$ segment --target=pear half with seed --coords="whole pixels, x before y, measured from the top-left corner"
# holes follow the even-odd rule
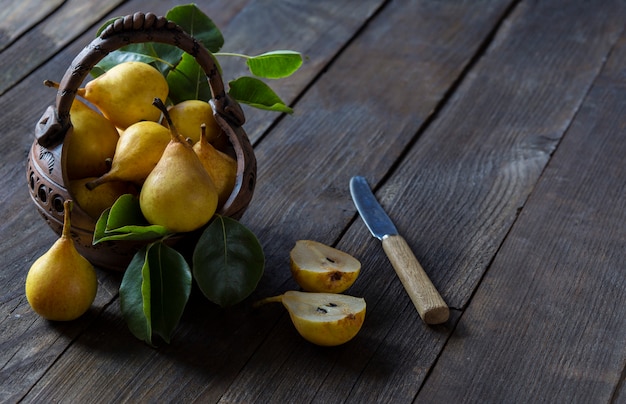
[[[365,299],[342,294],[324,293],[315,293],[295,291],[288,291],[281,295],[267,298],[257,302],[257,306],[269,302],[281,302],[288,311],[293,324],[300,335],[311,343],[322,346],[334,346],[343,344],[354,338],[360,330],[364,321],[366,309]]]
[[[342,293],[352,285],[358,277],[362,264],[355,258],[349,254],[319,242],[311,240],[298,240],[290,253],[290,265],[293,278],[303,290],[309,292]]]

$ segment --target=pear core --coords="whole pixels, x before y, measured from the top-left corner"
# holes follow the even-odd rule
[[[354,283],[360,273],[361,265],[357,259],[344,252],[319,242],[311,240],[298,240],[290,253],[290,267],[293,278],[304,291],[313,292],[342,293]]]
[[[354,338],[361,329],[364,322],[366,307],[365,299],[342,294],[324,293],[315,293],[295,291],[288,291],[281,295],[267,298],[256,303],[256,306],[270,302],[281,302],[288,312],[293,324],[300,335],[309,342],[322,346],[334,346],[343,344]]]

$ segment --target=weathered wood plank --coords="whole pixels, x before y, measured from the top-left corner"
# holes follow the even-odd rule
[[[0,54],[0,95],[4,93],[10,88],[33,71],[95,23],[106,13],[111,11],[124,0],[112,0],[93,2],[87,2],[80,0],[67,0],[61,7],[12,43],[10,47],[3,50]]]
[[[23,394],[41,377],[25,401],[75,400],[98,399],[105,401],[201,400],[212,402],[223,397],[293,399],[299,391],[289,381],[304,378],[306,389],[302,397],[328,402],[345,396],[360,402],[376,399],[410,399],[416,392],[458,317],[439,329],[422,326],[376,242],[370,238],[358,220],[338,244],[362,259],[365,268],[380,269],[364,273],[350,293],[366,296],[371,308],[363,333],[353,343],[337,349],[318,350],[299,339],[280,308],[249,313],[246,305],[222,312],[200,298],[192,301],[172,345],[153,350],[141,345],[126,331],[114,298],[99,295],[91,327],[86,327],[92,316],[66,330],[55,329],[29,314],[19,288],[25,264],[50,244],[41,233],[45,227],[26,204],[26,190],[0,196],[15,213],[0,212],[0,229],[3,234],[21,232],[19,238],[33,244],[15,250],[16,242],[1,247],[10,264],[7,272],[0,272],[0,286],[5,286],[0,304],[6,325],[22,329],[1,332],[13,341],[2,358],[1,385],[18,383],[17,394]],[[421,24],[438,26],[447,33],[428,44],[413,36],[400,56],[387,45],[378,61],[368,57],[346,63],[353,55],[373,55],[365,40],[353,43],[328,71],[346,78],[343,89],[324,77],[297,103],[297,114],[284,120],[259,144],[260,180],[258,193],[244,220],[261,238],[268,250],[268,272],[256,296],[294,287],[287,273],[287,253],[295,239],[309,237],[333,243],[355,214],[346,192],[348,177],[353,174],[364,174],[380,183],[460,72],[491,25],[483,25],[488,13],[493,24],[509,2],[491,2],[479,13],[461,12],[468,5],[457,5],[458,19],[429,19]],[[401,229],[412,229],[425,221],[435,240],[429,246],[416,248],[420,259],[429,261],[449,254],[446,226],[459,221],[428,216],[434,212],[417,190],[403,193],[402,188],[418,169],[429,168],[433,161],[425,158],[426,164],[407,165],[398,170],[401,180],[393,181],[379,192]],[[583,79],[570,93],[557,85],[564,102],[555,95],[544,102],[549,107],[561,103],[560,123],[566,126],[599,67],[595,64],[616,30],[619,14],[611,16],[611,4],[584,29],[574,23],[575,35],[565,35],[575,50],[565,65],[569,69],[581,52],[582,42],[598,29],[598,19],[605,19],[607,32],[590,41],[596,49],[584,55],[592,60],[576,71],[567,71],[562,80]],[[8,121],[18,125],[6,135],[11,150],[0,168],[0,179],[11,190],[19,183],[33,123],[41,113],[30,113],[33,104],[45,102],[33,97],[23,102],[11,91],[13,99],[0,98],[0,105],[8,107]],[[456,140],[481,157],[503,150],[477,146],[482,140],[476,118],[466,127],[460,118],[451,126],[434,124],[433,134],[425,133],[414,149],[426,147],[426,152],[409,154],[406,160],[438,154]],[[465,157],[461,148],[452,148],[442,174],[421,190],[441,205],[459,195],[481,200],[465,187],[447,199],[448,191],[466,178],[457,171],[488,172]],[[410,77],[417,77],[416,90],[406,91],[412,83],[405,77],[408,55],[416,49],[434,58],[419,59],[417,64],[431,76],[412,71]],[[510,110],[497,108],[493,114],[477,114],[488,122],[486,130],[499,130],[515,141],[515,130],[498,121],[498,115]],[[392,44],[393,27],[373,23],[364,37]],[[489,106],[478,90],[492,87],[471,74],[466,98],[475,97],[483,107]],[[450,240],[457,243],[471,229],[489,227],[474,220],[455,233]],[[462,303],[463,283],[446,287],[446,297]],[[26,89],[57,68],[53,62],[18,89]],[[453,108],[439,112],[448,116],[473,109],[453,98]],[[476,31],[451,46],[448,40],[468,33],[462,29],[473,17]],[[320,52],[327,62],[345,43],[345,39]],[[548,58],[548,83],[559,82],[552,69],[564,66]],[[427,11],[448,5],[434,1],[410,4]],[[469,256],[484,270],[483,262],[470,253],[445,262],[458,264]],[[549,139],[536,154],[542,158],[551,151],[555,141]],[[99,279],[114,294],[120,279]],[[261,127],[274,118],[263,118],[249,130],[255,137]],[[16,345],[20,337],[33,335],[38,342]],[[498,103],[524,100],[522,96],[497,98]],[[64,62],[76,53],[76,48],[54,60]],[[503,34],[499,44],[520,45]],[[406,27],[415,29],[415,18],[408,13]],[[288,97],[297,96],[301,90],[287,88]],[[24,229],[22,218],[38,224]],[[467,266],[445,276],[458,277]],[[467,129],[473,126],[476,132],[456,131],[456,126]],[[304,71],[311,80],[319,70]],[[416,93],[426,100],[416,107]],[[239,395],[235,390],[248,388],[251,393]],[[302,38],[290,38],[296,49]],[[501,160],[492,157],[479,160],[493,163]],[[538,80],[545,76],[535,73],[529,79]],[[507,30],[521,23],[517,17]],[[525,152],[529,142],[516,149]],[[319,51],[324,44],[309,45]],[[530,188],[534,182],[523,174]],[[528,114],[528,120],[544,123]],[[73,341],[71,346],[59,359],[59,355]],[[565,127],[557,126],[559,137]],[[564,43],[552,43],[556,50]],[[280,378],[268,381],[268,374]],[[440,285],[447,277],[436,278]],[[263,383],[267,391],[257,391]],[[566,12],[558,18],[574,15]]]
[[[586,93],[623,27],[622,3],[613,1],[603,13],[591,18],[593,7],[587,4],[566,7],[523,3],[508,20],[483,59],[477,63],[450,101],[410,151],[379,194],[401,230],[405,231],[422,262],[453,306],[462,308],[473,291],[540,175],[557,143],[579,108]],[[438,352],[455,319],[436,331],[415,320],[416,313],[380,249],[371,260],[366,259],[378,247],[375,241],[359,242],[368,236],[364,226],[357,224],[350,228],[339,245],[364,260],[366,269],[349,293],[365,297],[368,302],[369,321],[353,344],[325,358],[305,344],[285,346],[284,341],[289,330],[276,329],[277,341],[268,339],[224,397],[224,401],[287,399],[299,393],[289,373],[298,370],[298,380],[306,380],[304,401],[312,395],[318,402],[409,400],[416,395]],[[309,207],[302,201],[283,211],[281,238],[295,233],[332,241],[330,228],[338,222],[335,210],[350,212],[348,197],[338,189],[346,186],[350,174],[365,174],[374,179],[381,178],[388,168],[384,169],[384,157],[390,156],[389,147],[364,138],[363,127],[376,131],[370,120],[362,118],[362,123],[352,122],[352,142],[369,166],[360,166],[346,153],[336,152],[346,163],[340,166],[324,153],[313,156],[316,162],[298,159],[303,169],[286,173],[270,172],[272,192],[304,191],[316,204]],[[265,379],[262,387],[256,384],[268,367],[266,360],[279,351],[279,365],[270,364],[276,377]],[[380,96],[380,113],[395,123],[402,118],[388,111],[388,102],[402,111],[402,107]],[[325,94],[322,79],[297,105],[302,112],[308,98]],[[365,145],[375,144],[382,157],[378,159],[357,146],[359,140]],[[321,178],[311,176],[300,188],[296,178],[314,170]],[[339,105],[351,105],[341,90],[333,89]],[[304,144],[285,136],[283,143],[304,149]],[[306,211],[316,227],[308,229],[301,219]],[[274,161],[289,160],[289,151],[279,151]],[[327,75],[345,67],[337,60]],[[329,216],[329,228],[320,226],[321,216]],[[357,40],[345,53],[345,57],[362,44]],[[553,55],[547,60],[534,61],[531,56]],[[273,131],[272,136],[280,135],[286,120]],[[335,144],[321,151],[341,150],[341,145]],[[260,143],[258,150],[263,157],[266,143]],[[324,193],[329,187],[328,199],[337,198],[331,205]],[[520,48],[534,49],[533,53],[519,52]],[[473,283],[465,283],[467,276],[476,277]],[[358,80],[356,69],[346,69]],[[286,278],[283,287],[294,287]],[[360,106],[367,104],[367,98],[360,98]],[[359,352],[368,359],[355,359]],[[450,284],[440,282],[451,277]]]
[[[368,20],[385,1],[361,1],[324,2],[309,11],[309,5],[304,6],[301,1],[287,0],[280,1],[266,0],[259,0],[251,7],[244,8],[224,31],[225,38],[224,51],[253,55],[277,49],[291,49],[302,53],[305,60],[302,67],[292,76],[284,80],[272,80],[268,82],[280,97],[289,105],[294,102],[301,92],[324,68],[356,33],[359,28]],[[253,142],[260,138],[279,115],[260,110],[243,105],[246,116],[246,131]],[[244,75],[249,75],[246,65],[236,58],[221,58],[225,81]],[[290,33],[284,27],[295,27]]]
[[[414,233],[415,237],[407,237],[416,250],[420,260],[451,305],[462,310],[525,202],[533,187],[577,111],[623,28],[623,1],[607,2],[602,9],[581,1],[564,4],[550,3],[520,3],[509,20],[504,25],[489,48],[456,91],[450,102],[440,113],[443,119],[436,119],[405,158],[405,162],[385,185],[380,195],[384,204],[401,198],[404,202],[389,207],[391,216],[398,218],[400,228]]]
[[[283,120],[257,148],[262,163],[259,188],[267,189],[273,201],[256,207],[262,213],[248,221],[260,229],[261,239],[278,240],[265,248],[272,266],[258,293],[267,295],[296,287],[290,278],[287,252],[299,238],[311,238],[332,244],[354,217],[354,207],[347,191],[349,177],[360,173],[378,179],[388,172],[454,82],[507,10],[509,2],[490,2],[479,12],[468,4],[432,2],[390,2],[298,103],[296,117]],[[366,323],[358,337],[348,345],[328,350],[314,347],[298,337],[282,307],[266,309],[282,315],[281,321],[222,398],[222,402],[322,402],[410,401],[435,360],[458,314],[454,312],[449,325],[428,328],[419,319],[383,253],[379,242],[371,238],[362,223],[358,220],[336,246],[353,254],[362,261],[363,271],[357,282],[347,293],[365,297],[368,304]],[[272,196],[285,194],[291,197],[282,202]],[[271,227],[261,225],[268,217],[273,223]],[[399,199],[410,210],[416,206]]]
[[[626,35],[622,36],[601,76],[596,82],[487,274],[419,397],[438,402],[500,402],[514,396],[518,402],[621,402],[613,396],[626,364],[626,318],[623,313],[623,304],[626,300],[626,248],[626,170],[624,164],[626,153],[626,87],[624,83],[624,67],[626,63]]]
[[[63,3],[63,0],[50,0],[43,3],[37,0],[24,0],[17,2],[18,1],[2,2],[0,9],[0,52],[8,46],[17,38],[23,34],[52,12]]]

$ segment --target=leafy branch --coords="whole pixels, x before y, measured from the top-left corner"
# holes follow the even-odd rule
[[[302,66],[302,55],[298,52],[287,50],[277,50],[254,56],[220,51],[224,43],[222,34],[213,21],[194,4],[175,6],[166,14],[166,18],[176,23],[205,46],[212,55],[219,66],[219,57],[238,57],[244,59],[252,77],[241,77],[229,82],[229,94],[239,102],[258,108],[266,110],[289,113],[293,112],[272,89],[271,87],[260,79],[277,79],[289,77]],[[170,88],[169,101],[174,104],[191,99],[209,99],[211,94],[205,73],[193,57],[175,46],[157,43],[139,43],[125,46],[110,53],[90,72],[96,77],[118,64],[129,61],[140,61],[153,65],[165,76]],[[98,34],[115,20],[108,21],[98,30]]]
[[[168,342],[182,315],[190,294],[193,279],[207,299],[223,307],[231,306],[242,301],[254,291],[264,271],[265,257],[261,246],[255,235],[238,221],[217,214],[201,234],[193,251],[191,267],[182,254],[168,244],[168,240],[176,236],[163,227],[149,224],[142,215],[137,197],[127,194],[120,197],[111,208],[104,211],[97,222],[93,244],[116,240],[135,241],[151,241],[137,252],[126,269],[120,288],[121,311],[131,332],[138,338],[151,345],[153,333]]]

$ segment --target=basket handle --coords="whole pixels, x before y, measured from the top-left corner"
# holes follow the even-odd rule
[[[49,106],[36,127],[35,134],[37,141],[42,147],[51,148],[60,144],[71,124],[70,117],[70,109],[79,87],[95,65],[112,51],[132,43],[155,42],[170,44],[192,55],[205,72],[211,90],[212,98],[209,102],[213,109],[215,115],[219,115],[231,127],[241,127],[245,120],[243,112],[239,104],[227,94],[218,68],[212,56],[203,45],[173,22],[152,13],[136,13],[117,19],[111,24],[96,38],[77,55],[63,76],[58,89],[55,106]]]

